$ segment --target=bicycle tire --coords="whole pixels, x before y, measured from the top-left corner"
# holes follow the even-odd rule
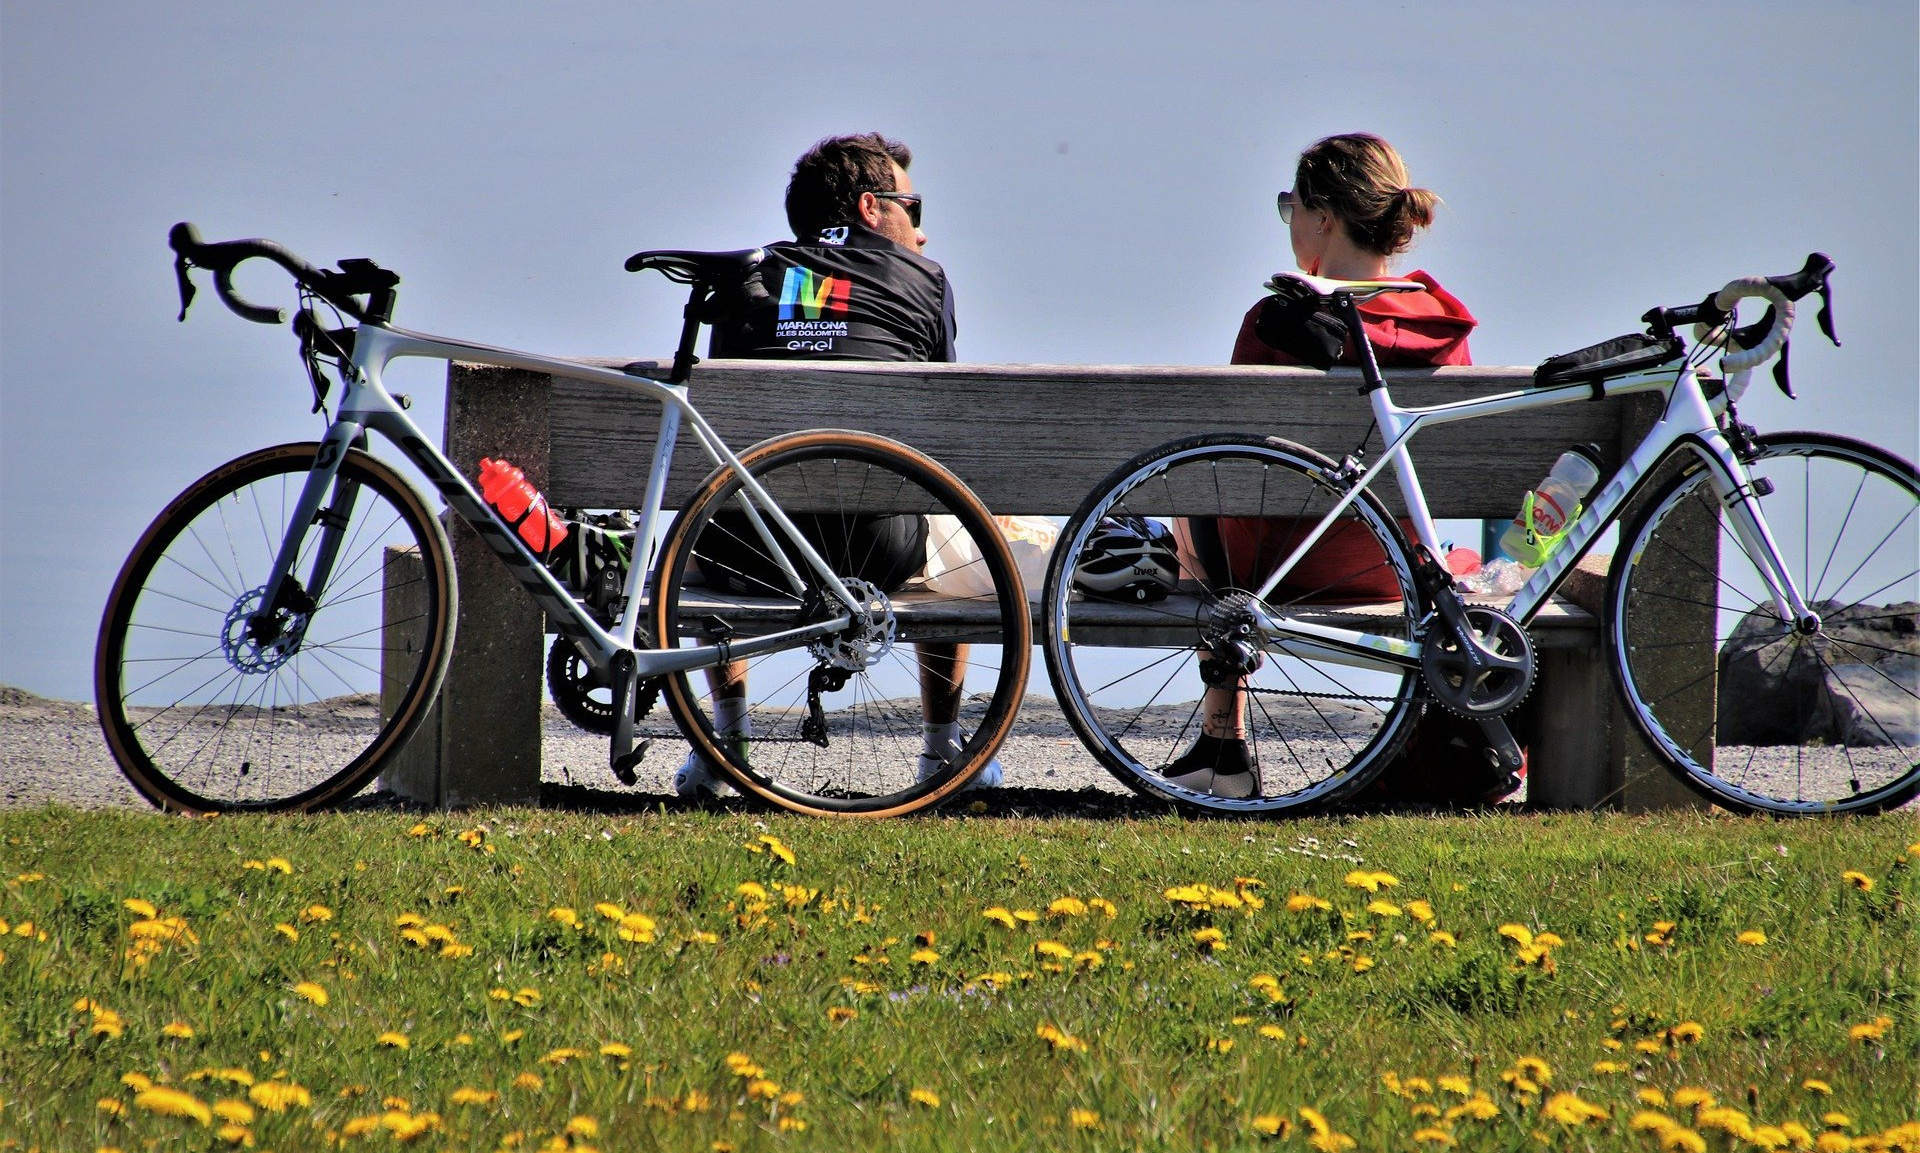
[[[1205,690],[1198,646],[1210,618],[1232,588],[1234,568],[1270,570],[1289,550],[1270,557],[1265,544],[1250,557],[1224,556],[1229,573],[1210,574],[1198,557],[1194,525],[1233,513],[1241,524],[1282,517],[1317,521],[1339,496],[1335,462],[1303,446],[1253,433],[1213,433],[1180,438],[1147,451],[1117,468],[1088,496],[1063,530],[1050,564],[1043,600],[1042,647],[1057,699],[1083,744],[1121,783],[1146,796],[1213,813],[1304,813],[1336,803],[1363,789],[1403,746],[1424,706],[1424,691],[1418,666],[1388,671],[1362,670],[1268,647],[1261,667],[1240,680],[1250,752],[1258,767],[1256,795],[1237,799],[1179,786],[1160,772],[1195,742]],[[1392,588],[1387,610],[1318,604],[1327,588],[1279,586],[1267,603],[1271,610],[1323,616],[1332,624],[1410,638],[1422,614],[1407,545],[1396,522],[1373,494],[1363,492],[1338,521],[1356,559],[1331,587],[1355,583]],[[1142,515],[1183,530],[1180,587],[1164,600],[1144,605],[1113,605],[1076,592],[1072,577],[1101,518]],[[1138,629],[1157,617],[1161,625],[1141,641]],[[1261,583],[1250,571],[1241,578],[1248,588]],[[1368,548],[1377,549],[1377,562],[1367,563]]]
[[[360,486],[347,518],[332,578],[287,651],[258,643],[246,632],[245,615],[258,598],[319,445],[298,442],[261,450],[221,465],[181,493],[147,529],[123,566],[106,605],[98,640],[95,677],[100,719],[109,749],[132,784],[158,808],[189,813],[310,810],[356,793],[419,726],[437,693],[452,646],[457,597],[445,532],[413,487],[389,466],[361,450],[347,453],[338,478]],[[414,548],[421,560],[418,577],[400,568],[387,580],[392,548]],[[295,574],[309,574],[320,532],[309,532]]]
[[[668,706],[694,749],[722,769],[745,794],[802,813],[881,817],[906,814],[938,803],[962,789],[990,761],[1009,731],[1026,685],[1032,636],[1027,603],[1013,557],[989,513],[963,483],[932,459],[898,442],[854,431],[816,430],[770,438],[741,453],[740,463],[797,521],[806,517],[824,557],[863,571],[874,549],[853,540],[856,517],[878,514],[945,517],[924,549],[963,536],[972,555],[973,590],[956,589],[950,572],[941,592],[920,572],[885,599],[912,605],[912,612],[875,614],[893,619],[899,633],[839,688],[820,695],[821,744],[804,738],[811,673],[834,662],[814,644],[749,660],[749,743],[745,749],[718,734],[703,671],[665,677]],[[736,470],[721,467],[708,477],[683,508],[660,549],[651,622],[664,648],[706,644],[721,630],[736,638],[796,627],[818,605],[759,579],[750,583],[754,596],[720,595],[700,583],[700,561],[723,568],[740,546],[737,528],[714,514],[736,507],[742,483]],[[918,696],[919,674],[907,641],[972,645],[967,687],[990,686],[963,699],[961,750],[925,781],[917,776],[924,739]]]
[[[1752,473],[1772,488],[1754,495],[1794,580],[1823,623],[1820,633],[1802,637],[1776,612],[1752,557],[1734,535],[1699,457],[1683,460],[1649,496],[1625,533],[1609,582],[1606,608],[1610,662],[1624,707],[1663,763],[1693,790],[1730,811],[1784,814],[1876,813],[1905,803],[1920,792],[1920,488],[1913,465],[1862,441],[1816,433],[1794,432],[1761,437]]]

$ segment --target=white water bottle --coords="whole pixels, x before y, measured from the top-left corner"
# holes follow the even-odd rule
[[[1563,542],[1566,528],[1581,510],[1580,502],[1599,483],[1601,462],[1598,447],[1591,445],[1575,445],[1558,458],[1547,476],[1526,498],[1519,513],[1500,537],[1499,549],[1502,554],[1527,567],[1539,568]]]

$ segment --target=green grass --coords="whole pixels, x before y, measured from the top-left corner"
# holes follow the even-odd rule
[[[1913,1121],[1920,1046],[1912,817],[1794,822],[1705,817],[1392,817],[1275,823],[934,818],[874,824],[680,812],[641,816],[525,811],[442,817],[357,813],[304,818],[185,820],[142,814],[48,810],[0,814],[0,1148],[400,1148],[458,1149],[1309,1148],[1312,1109],[1364,1151],[1439,1147],[1437,1129],[1469,1149],[1658,1149],[1681,1129],[1632,1130],[1642,1091],[1666,1095],[1661,1113],[1717,1149],[1759,1147],[1726,1131],[1798,1124],[1816,1137],[1838,1111],[1856,1139]],[[200,1122],[149,1108],[176,1094],[248,1103],[252,1120]],[[1509,924],[1557,936],[1530,964]],[[1670,1102],[1683,1087],[1701,1089],[1740,1116]],[[1398,883],[1372,894],[1347,883],[1350,873],[1389,873]],[[1291,894],[1318,896],[1330,907],[1290,911]],[[1088,903],[1084,915],[1048,912],[1061,897]],[[1008,929],[982,912],[1038,913]],[[620,923],[594,910],[602,903],[645,917]],[[295,992],[306,981],[326,991],[324,1005]],[[1575,1099],[1605,1112],[1580,1122]]]

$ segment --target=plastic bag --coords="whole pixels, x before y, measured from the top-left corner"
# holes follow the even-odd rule
[[[948,515],[928,515],[927,565],[922,575],[928,589],[949,596],[991,596],[993,589],[973,539],[963,531],[958,518]],[[1020,516],[993,516],[993,520],[1009,546],[1030,602],[1041,597],[1050,555],[1059,534],[1059,526],[1044,518]]]

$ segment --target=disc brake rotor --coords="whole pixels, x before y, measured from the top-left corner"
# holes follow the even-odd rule
[[[839,633],[810,642],[809,651],[823,665],[851,672],[870,667],[882,659],[896,642],[897,622],[888,596],[869,582],[856,579],[843,579],[843,583],[856,602],[849,625]]]

